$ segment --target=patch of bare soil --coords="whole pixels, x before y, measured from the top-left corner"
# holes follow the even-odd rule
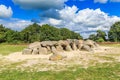
[[[99,46],[101,47],[94,49],[94,51],[93,52],[81,51],[77,50],[77,51],[66,52],[60,53],[65,56],[67,57],[62,60],[56,61],[50,61],[49,58],[52,54],[46,55],[22,55],[22,53],[20,52],[13,53],[9,55],[5,56],[0,55],[0,58],[5,58],[3,59],[9,61],[9,63],[13,64],[14,62],[14,66],[12,66],[16,69],[20,69],[23,70],[27,69],[31,71],[35,71],[34,70],[38,71],[55,70],[63,70],[70,67],[74,67],[78,65],[80,65],[82,67],[87,68],[87,67],[96,65],[98,63],[113,62],[115,61],[120,62],[120,48],[108,47]],[[6,64],[5,62],[4,64]]]
[[[38,58],[43,59],[44,59],[48,60],[50,55],[52,54],[46,55],[23,55],[22,52],[15,52],[17,53],[13,53],[7,56],[5,56],[5,58],[11,61],[15,62],[22,61],[30,59],[40,59]]]

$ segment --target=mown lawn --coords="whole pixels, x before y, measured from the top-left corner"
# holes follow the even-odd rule
[[[23,49],[27,47],[27,45],[16,45],[4,44],[0,44],[0,54],[5,55],[7,55],[14,52],[18,52],[23,50]]]
[[[104,63],[106,64],[101,64],[94,67],[90,67],[86,69],[84,68],[77,68],[75,69],[77,70],[69,69],[65,71],[57,71],[59,72],[53,71],[48,71],[34,72],[30,72],[14,70],[2,71],[4,72],[0,73],[0,80],[120,80],[120,63],[115,63],[117,64],[113,63],[113,64],[108,63]]]

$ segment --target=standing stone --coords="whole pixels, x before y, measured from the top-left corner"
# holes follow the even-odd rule
[[[34,48],[32,54],[39,54],[39,49],[38,48]]]
[[[60,52],[64,51],[61,45],[57,45],[59,46],[56,46],[57,51],[61,51]]]
[[[77,50],[76,44],[74,43],[72,43],[72,48],[73,50]]]
[[[52,45],[51,50],[53,54],[57,54],[58,53],[57,49],[53,46]]]
[[[51,54],[51,50],[50,46],[46,46],[46,48],[49,54],[50,52]]]
[[[80,51],[83,46],[83,40],[78,40],[77,46]]]
[[[66,51],[72,51],[71,46],[69,45],[66,46]]]

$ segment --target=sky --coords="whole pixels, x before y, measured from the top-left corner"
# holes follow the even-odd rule
[[[97,30],[102,30],[106,32],[109,31],[110,28],[115,22],[120,21],[120,0],[0,0],[0,24],[3,24],[5,27],[10,28],[14,30],[18,30],[19,31],[23,29],[29,25],[34,23],[35,22],[41,25],[44,24],[49,24],[58,28],[67,28],[71,30],[81,34],[84,38],[87,38],[90,34],[94,34],[96,31]]]

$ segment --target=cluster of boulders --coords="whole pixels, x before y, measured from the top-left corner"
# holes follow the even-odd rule
[[[53,41],[48,41],[36,42],[32,43],[28,46],[29,47],[23,50],[22,54],[48,54],[53,53],[52,57],[51,55],[49,59],[52,60],[59,60],[63,58],[63,56],[58,53],[60,53],[64,51],[67,51],[80,50],[93,51],[93,47],[94,48],[98,47],[98,44],[95,42],[91,40],[84,40],[86,41],[82,40],[73,39],[69,39],[65,40]]]

